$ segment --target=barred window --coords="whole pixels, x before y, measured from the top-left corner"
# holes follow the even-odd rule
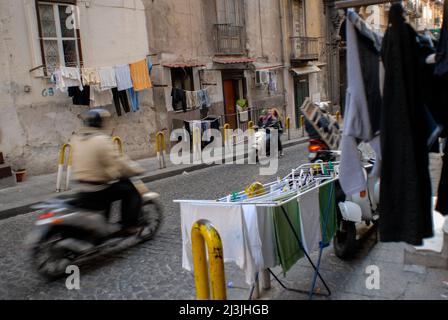
[[[45,74],[48,75],[56,68],[60,66],[75,67],[80,67],[82,59],[78,24],[76,10],[76,1],[54,1],[48,0],[46,1],[37,1],[37,11],[40,41]]]

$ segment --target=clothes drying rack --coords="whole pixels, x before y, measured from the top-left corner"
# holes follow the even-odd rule
[[[310,301],[315,295],[326,296],[331,296],[331,291],[328,285],[320,273],[320,268],[323,250],[330,246],[331,239],[325,239],[329,217],[330,216],[331,200],[324,212],[324,219],[322,231],[322,238],[319,244],[319,250],[317,264],[313,262],[291,220],[285,207],[286,204],[292,201],[298,201],[299,198],[310,192],[327,185],[331,185],[330,192],[330,201],[335,194],[335,183],[338,179],[339,171],[339,162],[328,163],[304,164],[293,170],[285,177],[274,182],[259,185],[264,186],[254,193],[255,197],[248,197],[247,192],[243,191],[215,200],[176,200],[173,202],[184,203],[218,205],[249,205],[259,207],[280,208],[282,213],[286,220],[301,250],[314,271],[312,283],[310,290],[304,290],[289,288],[278,278],[270,268],[266,270],[285,290],[290,291],[308,294]],[[325,288],[327,293],[316,292],[317,279],[320,279]],[[249,299],[252,299],[253,293],[260,273],[255,274],[255,284],[251,286]]]

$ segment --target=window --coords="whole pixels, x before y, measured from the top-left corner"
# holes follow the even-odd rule
[[[218,20],[218,24],[228,24],[234,26],[240,26],[240,27],[244,26],[244,2],[241,0],[217,0],[216,3],[217,12]]]
[[[65,66],[70,67],[81,66],[81,53],[79,33],[79,29],[77,29],[75,1],[55,2],[56,1],[37,1],[37,10],[39,33],[43,62],[45,69],[45,74],[48,75],[56,68],[60,66]]]
[[[194,91],[193,71],[191,67],[188,67],[184,68],[171,68],[171,72],[172,86],[174,88],[180,89],[188,91]],[[176,111],[182,110],[182,106],[179,102],[177,105],[173,106],[173,109]]]

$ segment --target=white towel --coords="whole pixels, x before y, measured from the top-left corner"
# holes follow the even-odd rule
[[[121,91],[129,89],[133,87],[132,81],[130,73],[130,69],[128,64],[123,64],[125,65],[118,65],[114,67],[115,71],[116,80],[117,86],[117,91]]]
[[[100,89],[102,91],[111,89],[117,87],[117,84],[115,72],[114,68],[110,67],[107,67],[103,68],[99,68],[98,71],[101,80]]]

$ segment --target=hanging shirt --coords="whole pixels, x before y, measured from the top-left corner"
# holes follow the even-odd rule
[[[66,92],[69,87],[77,87],[81,90],[83,90],[83,86],[82,84],[80,72],[78,68],[66,67],[61,67],[54,72],[53,77],[56,83],[56,89],[63,91],[61,92]]]
[[[82,80],[84,85],[100,85],[101,81],[100,77],[97,70],[93,68],[83,68],[82,71]]]
[[[134,89],[136,91],[140,91],[146,89],[152,88],[152,84],[149,75],[148,65],[147,64],[146,59],[143,59],[143,60],[130,64],[130,71]]]
[[[181,89],[176,88],[172,88],[171,97],[172,95],[172,105],[175,111],[176,110],[180,110],[179,105],[185,113],[187,110],[187,104],[185,91]]]
[[[129,65],[127,64],[123,64],[125,65],[118,65],[114,67],[118,91],[126,90],[132,88],[133,86],[130,71]]]
[[[209,95],[207,89],[203,89],[198,91],[198,102],[199,106],[201,109],[206,107],[209,108],[211,107],[211,103]]]
[[[100,84],[100,90],[108,90],[117,87],[117,83],[114,68],[110,67],[107,67],[103,68],[99,68],[98,71],[100,78],[101,83]]]
[[[97,86],[92,86],[90,89],[90,105],[92,108],[103,107],[109,105],[111,105],[113,100],[113,95],[111,90],[102,90]]]
[[[129,98],[131,102],[131,107],[133,112],[135,112],[139,110],[139,92],[137,92],[131,87],[128,91]]]
[[[188,109],[195,109],[198,107],[197,92],[195,91],[186,91],[185,94],[186,94],[187,106]]]

